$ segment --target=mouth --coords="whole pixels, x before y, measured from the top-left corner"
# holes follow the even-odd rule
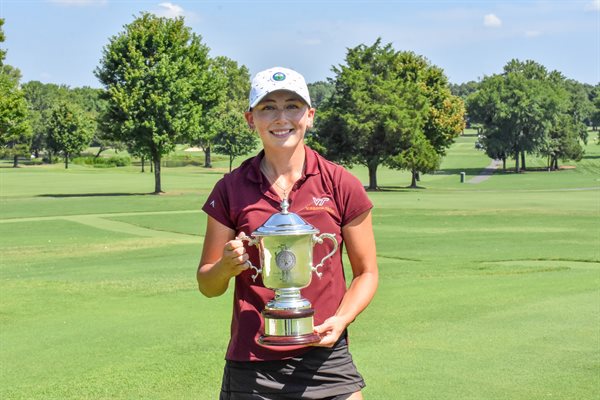
[[[281,138],[287,137],[288,136],[292,134],[294,130],[292,129],[280,129],[278,130],[273,130],[269,131],[270,133],[276,137]]]

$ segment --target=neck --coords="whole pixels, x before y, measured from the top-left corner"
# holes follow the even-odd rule
[[[265,148],[265,154],[262,162],[263,166],[269,173],[275,177],[286,176],[290,174],[295,174],[299,171],[301,172],[305,159],[305,148],[303,144],[290,151],[284,152],[280,150],[274,151],[268,151]]]
[[[304,146],[300,146],[299,148],[292,152],[286,154],[279,151],[274,154],[265,151],[265,155],[261,163],[261,169],[264,174],[272,185],[272,189],[283,199],[287,199],[293,187],[294,183],[302,177],[305,158],[305,150]]]

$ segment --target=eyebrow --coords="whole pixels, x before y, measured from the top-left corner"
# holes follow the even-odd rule
[[[283,101],[287,102],[296,101],[302,102],[302,100],[298,98],[294,97],[295,98],[290,98]],[[273,99],[265,99],[261,102],[265,102],[274,103],[277,102]]]

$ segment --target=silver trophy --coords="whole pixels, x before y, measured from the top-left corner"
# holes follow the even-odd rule
[[[281,204],[282,212],[274,214],[260,227],[249,236],[242,237],[241,239],[258,248],[260,257],[260,269],[248,262],[255,273],[252,277],[254,281],[261,273],[264,286],[275,291],[275,297],[267,303],[262,313],[264,320],[264,334],[259,339],[259,343],[272,346],[297,345],[305,345],[318,342],[321,338],[314,332],[313,309],[310,302],[301,296],[300,290],[310,284],[313,271],[320,278],[322,274],[319,270],[325,261],[337,251],[338,243],[334,234],[326,233],[319,234],[319,230],[309,224],[296,214],[288,211],[289,203],[284,199]],[[323,243],[323,239],[330,239],[333,243],[333,250],[322,259],[319,264],[313,267],[313,245]]]

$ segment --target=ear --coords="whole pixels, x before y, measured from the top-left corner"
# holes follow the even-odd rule
[[[313,108],[309,108],[307,116],[308,118],[307,128],[310,129],[313,127],[315,112],[316,110]]]
[[[253,119],[253,115],[251,111],[246,111],[248,112],[245,112],[244,116],[248,124],[248,127],[253,130],[255,127],[254,121]]]

